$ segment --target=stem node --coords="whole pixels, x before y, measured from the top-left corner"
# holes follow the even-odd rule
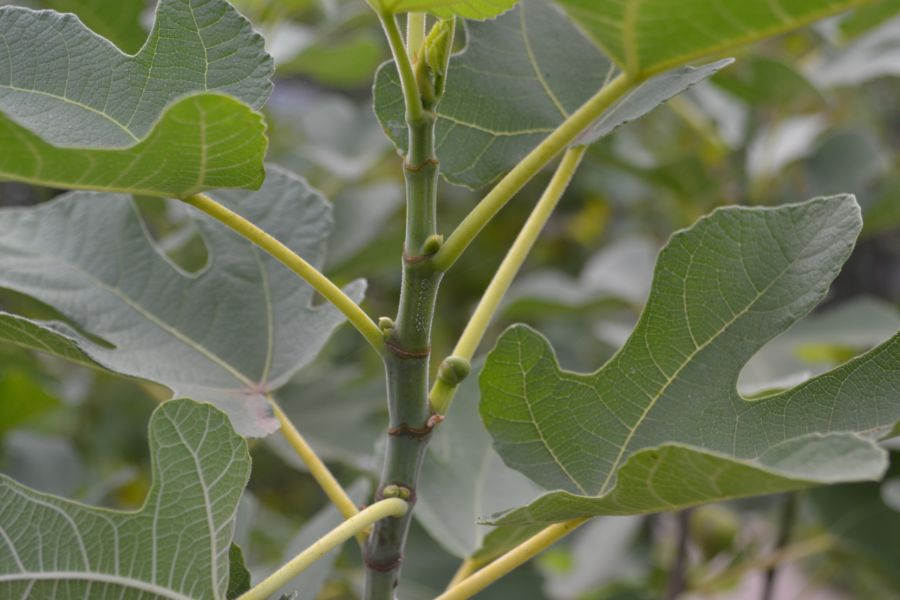
[[[391,427],[388,431],[388,435],[394,437],[405,437],[419,440],[423,440],[429,436],[437,425],[443,421],[444,417],[440,415],[431,415],[427,420],[423,426],[419,427],[412,426],[404,422],[397,426]]]
[[[392,339],[386,341],[385,345],[389,352],[399,359],[404,360],[419,360],[428,358],[430,354],[430,347],[418,350],[406,350],[404,349]]]

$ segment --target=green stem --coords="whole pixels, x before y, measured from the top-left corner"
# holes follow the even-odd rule
[[[568,187],[574,174],[581,162],[586,151],[585,145],[575,148],[570,148],[565,154],[550,183],[527,220],[488,286],[477,307],[455,347],[453,355],[467,361],[471,361],[486,331],[510,285],[533,247],[540,233]],[[430,402],[434,413],[442,415],[446,414],[452,401],[457,386],[443,378],[438,378],[435,382],[430,394]]]
[[[292,579],[330,551],[373,524],[386,518],[403,516],[408,510],[408,503],[398,498],[392,498],[377,502],[345,521],[257,585],[239,597],[239,600],[266,600]]]
[[[398,313],[386,338],[384,357],[388,393],[389,425],[383,470],[376,498],[397,495],[408,500],[411,509],[415,502],[419,474],[434,421],[428,403],[429,364],[431,329],[437,292],[442,273],[432,268],[431,259],[436,241],[436,204],[438,165],[434,147],[435,116],[429,106],[424,108],[412,70],[405,76],[408,59],[404,49],[398,47],[395,39],[391,42],[400,72],[407,104],[406,117],[409,134],[409,150],[404,161],[407,206],[405,239],[402,265],[403,275]],[[407,514],[379,522],[375,527],[365,551],[366,572],[365,600],[393,600],[412,514]],[[396,24],[391,17],[384,21],[389,40],[393,37]]]
[[[384,466],[377,496],[382,498],[389,489],[409,498],[410,506],[414,505],[419,474],[434,423],[427,398],[429,373],[430,337],[436,297],[441,274],[433,269],[428,256],[410,256],[404,252],[402,289],[399,309],[394,327],[387,339],[384,357],[388,393],[389,425]],[[402,517],[385,520],[376,525],[366,550],[367,577],[365,599],[370,600],[390,600],[397,581],[412,512]],[[434,199],[423,193],[431,187],[408,182],[407,190],[423,194],[408,197],[408,218],[414,217],[421,221],[430,221],[426,216]],[[408,228],[412,237],[428,229],[415,224]],[[407,172],[408,179],[425,177],[423,171]],[[417,242],[407,241],[407,248],[417,247]]]
[[[380,355],[384,347],[383,333],[377,325],[362,309],[333,282],[285,245],[246,219],[217,202],[205,194],[197,194],[182,200],[217,220],[264,250],[299,276],[344,314],[348,320],[365,338]]]
[[[424,253],[425,242],[436,233],[436,201],[438,177],[438,162],[434,152],[434,141],[435,121],[434,112],[424,112],[419,121],[409,123],[410,147],[404,163],[407,204],[406,235],[404,248],[407,261],[425,260]]]
[[[436,269],[446,271],[451,267],[483,228],[506,204],[517,192],[557,155],[572,143],[582,131],[640,81],[621,73],[569,117],[535,148],[493,188],[465,218],[448,238],[433,260]]]

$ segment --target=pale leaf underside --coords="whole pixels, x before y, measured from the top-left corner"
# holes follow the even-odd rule
[[[172,389],[175,394],[213,403],[227,412],[240,434],[259,436],[278,428],[265,398],[316,355],[343,317],[332,305],[312,306],[313,290],[285,267],[251,243],[202,213],[195,216],[209,255],[208,264],[198,273],[185,273],[169,261],[153,243],[131,199],[117,194],[72,192],[39,207],[0,210],[0,285],[33,297],[56,309],[88,336],[58,325],[53,329],[34,322],[24,328],[28,337],[37,337],[56,354],[70,352],[73,339],[81,353],[110,370],[154,381]],[[313,265],[321,265],[331,225],[331,206],[300,179],[273,167],[259,192],[221,191],[214,198],[270,232]],[[23,334],[21,320],[17,329],[0,327],[0,334],[14,342],[35,346]],[[346,291],[356,299],[362,296],[363,284],[356,281]]]
[[[36,350],[57,356],[66,360],[91,366],[97,365],[79,348],[75,339],[67,335],[64,331],[55,329],[55,324],[36,321],[12,314],[0,311],[0,339],[29,349]]]

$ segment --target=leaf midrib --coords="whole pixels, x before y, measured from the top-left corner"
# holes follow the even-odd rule
[[[116,126],[122,131],[126,133],[133,141],[137,142],[141,141],[126,125],[118,121],[111,116],[103,112],[88,105],[77,102],[66,97],[53,94],[37,90],[31,90],[6,84],[0,84],[0,88],[4,88],[16,92],[26,94],[33,94],[43,96],[76,106],[86,111],[100,116]],[[102,147],[56,146],[58,145],[52,144],[56,147],[69,148],[94,149],[98,150],[106,148],[114,148],[114,146]],[[15,121],[5,110],[2,114]],[[43,136],[36,134],[43,140]]]
[[[0,583],[24,581],[70,581],[75,580],[91,582],[95,582],[123,587],[153,594],[172,600],[197,600],[173,590],[158,585],[124,576],[86,571],[57,571],[35,572],[28,571],[14,574],[0,575]]]
[[[249,389],[255,389],[256,385],[251,378],[245,375],[223,358],[200,343],[185,335],[161,319],[123,292],[99,279],[79,265],[57,256],[52,258],[80,273],[93,284],[113,295],[147,320],[182,343],[205,357],[213,363],[217,365]],[[262,269],[262,265],[258,266]]]
[[[207,357],[210,361],[219,366],[239,381],[247,386],[252,388],[254,384],[250,379],[221,357],[198,342],[186,336],[145,308],[137,302],[119,290],[98,279],[78,265],[66,263],[78,270],[99,287],[111,293],[146,319],[190,348]]]
[[[165,415],[169,420],[174,430],[180,439],[183,446],[193,460],[199,486],[202,491],[209,538],[210,555],[210,584],[218,600],[218,591],[216,587],[219,578],[218,569],[216,538],[216,528],[213,518],[213,509],[209,493],[209,487],[206,482],[205,474],[198,456],[197,452],[202,446],[209,431],[209,412],[207,416],[203,437],[196,444],[196,449],[187,441],[178,425],[169,415]]]

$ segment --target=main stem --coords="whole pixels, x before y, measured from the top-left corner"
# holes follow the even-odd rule
[[[406,233],[402,265],[403,274],[399,309],[392,328],[387,330],[384,357],[390,418],[384,467],[376,498],[399,497],[408,501],[411,510],[402,516],[385,519],[377,523],[366,547],[365,560],[367,568],[365,600],[392,600],[399,575],[403,552],[415,502],[420,469],[434,423],[427,398],[429,378],[430,339],[436,296],[442,273],[433,267],[430,254],[426,252],[426,241],[436,234],[436,197],[438,166],[434,148],[435,114],[430,106],[408,110],[406,115],[409,132],[409,150],[404,162],[407,204]],[[398,64],[409,58],[401,54]]]

